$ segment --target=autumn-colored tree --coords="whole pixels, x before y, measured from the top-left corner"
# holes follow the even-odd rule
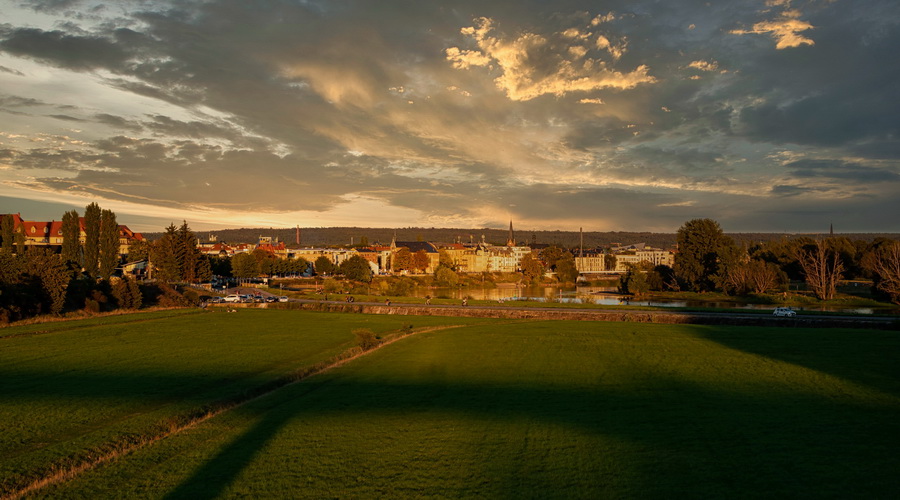
[[[413,256],[409,249],[405,247],[401,247],[393,254],[392,261],[392,267],[394,272],[409,271],[413,269]]]
[[[414,269],[420,272],[424,273],[430,264],[430,259],[427,252],[423,249],[417,251],[413,256],[413,265]]]
[[[542,277],[544,270],[543,264],[542,264],[540,259],[532,252],[531,253],[525,254],[520,261],[519,266],[523,275],[524,280],[528,282],[538,282]]]

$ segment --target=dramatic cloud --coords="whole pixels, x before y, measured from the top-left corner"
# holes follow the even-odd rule
[[[775,19],[758,22],[749,30],[736,29],[730,32],[734,34],[768,34],[777,41],[775,49],[782,49],[815,44],[813,40],[800,33],[813,29],[811,23],[798,19],[803,14],[798,10],[790,9],[790,1],[786,0],[767,1],[767,5],[785,8]]]
[[[671,3],[641,0],[582,1],[415,2],[178,0],[105,2],[34,0],[3,4],[0,41],[0,199],[75,200],[117,204],[122,220],[151,214],[214,225],[355,225],[502,226],[512,217],[520,227],[650,230],[672,231],[690,217],[714,217],[730,230],[818,231],[830,221],[847,230],[900,231],[896,214],[900,197],[900,66],[891,63],[900,44],[900,4],[890,0],[850,2],[775,0]]]
[[[604,51],[611,61],[617,61],[625,51],[625,44],[613,44],[605,35],[569,28],[561,32],[544,35],[526,32],[513,37],[497,34],[493,19],[479,18],[474,26],[462,28],[461,33],[475,42],[479,50],[462,50],[456,47],[446,49],[447,59],[458,69],[496,65],[500,75],[493,81],[512,100],[525,101],[547,94],[562,96],[571,92],[583,92],[608,88],[629,89],[643,83],[653,83],[657,80],[648,74],[649,66],[641,65],[627,73],[614,70],[607,61],[589,56],[591,52]]]

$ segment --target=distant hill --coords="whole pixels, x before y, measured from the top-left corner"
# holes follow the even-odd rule
[[[326,228],[301,228],[300,244],[305,247],[359,244],[365,237],[369,244],[389,244],[395,235],[398,241],[426,241],[442,243],[480,241],[483,234],[488,243],[505,245],[509,230],[482,228],[478,229],[452,228],[386,228],[330,227]],[[584,248],[608,247],[615,243],[627,244],[644,243],[650,246],[662,248],[674,247],[676,238],[674,233],[631,232],[614,231],[610,232],[583,232]],[[210,235],[220,242],[233,243],[256,243],[260,236],[277,238],[290,246],[296,246],[296,230],[292,228],[243,228],[195,232],[202,242],[209,241]],[[578,231],[515,230],[516,243],[528,245],[535,243],[574,248],[580,245],[580,235]],[[728,233],[738,242],[757,242],[805,236],[822,236],[809,234],[759,233]],[[878,237],[898,239],[900,235],[884,233],[845,233],[836,235],[858,240],[870,241]],[[143,233],[145,237],[153,240],[161,237],[160,233]]]

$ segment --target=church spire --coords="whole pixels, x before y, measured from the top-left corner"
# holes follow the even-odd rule
[[[507,245],[507,246],[511,247],[516,245],[515,241],[513,229],[513,224],[511,219],[510,221],[509,232],[508,236]]]

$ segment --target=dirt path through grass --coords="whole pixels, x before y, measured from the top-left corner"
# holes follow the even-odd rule
[[[88,470],[164,439],[192,428],[216,416],[271,394],[279,389],[340,366],[395,342],[416,334],[460,327],[464,325],[450,325],[415,328],[411,327],[388,333],[377,346],[367,350],[355,346],[325,361],[291,372],[257,388],[251,389],[238,396],[210,404],[196,410],[187,416],[162,422],[155,432],[113,443],[108,443],[87,459],[49,474],[13,491],[0,492],[0,500],[17,499],[51,485],[69,480]]]

